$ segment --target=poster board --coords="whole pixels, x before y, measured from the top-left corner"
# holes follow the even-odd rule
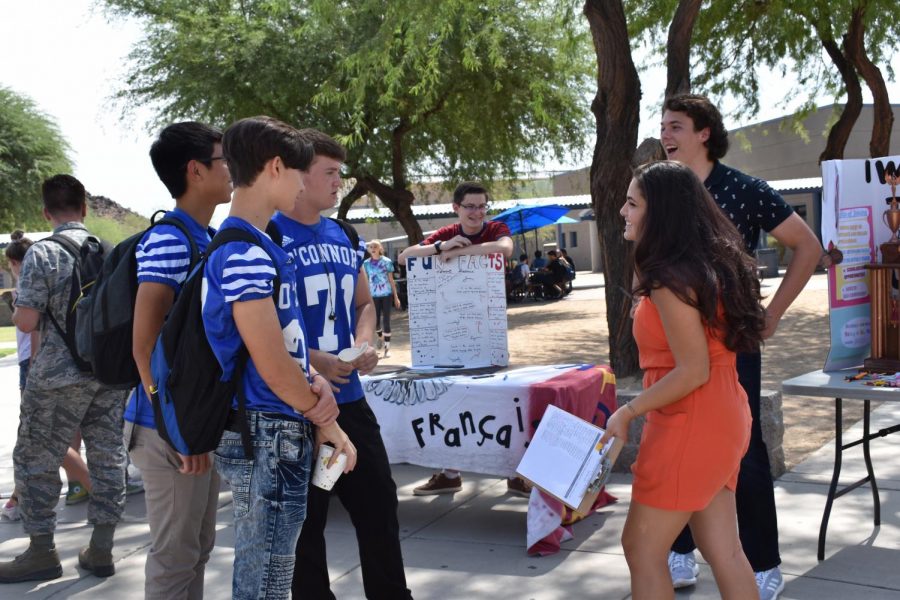
[[[484,255],[458,256],[447,259],[437,256],[407,258],[407,288],[412,367],[438,367],[471,368],[509,365],[504,260],[500,253]]]
[[[843,253],[843,262],[830,268],[828,273],[830,334],[831,342],[824,370],[831,371],[858,366],[870,355],[871,327],[869,285],[869,274],[863,265],[881,261],[877,247],[890,239],[891,232],[883,220],[883,213],[889,206],[886,200],[891,195],[890,186],[885,182],[884,173],[890,162],[900,167],[900,155],[880,158],[826,161],[822,163],[822,242],[827,249],[831,243]]]
[[[580,514],[588,514],[596,498],[612,471],[613,465],[623,445],[623,441],[612,438],[601,449],[598,445],[604,430],[553,405],[549,405],[531,441],[516,470],[518,474]]]

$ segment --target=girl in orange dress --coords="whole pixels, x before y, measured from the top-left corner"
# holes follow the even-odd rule
[[[617,410],[607,422],[606,435],[625,439],[631,419],[646,414],[638,457],[632,468],[634,476],[632,500],[621,540],[631,574],[632,597],[636,600],[673,598],[674,593],[667,563],[670,546],[688,522],[698,546],[711,567],[723,599],[759,598],[754,576],[738,539],[734,493],[740,462],[749,442],[751,418],[744,390],[739,385],[735,365],[735,351],[758,347],[765,321],[754,265],[745,254],[737,230],[714,203],[695,174],[681,163],[662,161],[637,168],[620,214],[625,218],[624,239],[634,242],[635,293],[640,299],[634,314],[634,333],[644,374],[644,393]]]

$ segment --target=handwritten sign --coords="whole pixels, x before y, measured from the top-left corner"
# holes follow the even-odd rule
[[[409,322],[412,362],[413,367],[427,367],[439,365],[473,368],[493,365],[506,366],[509,361],[506,309],[504,263],[502,254],[497,253],[486,255],[458,256],[446,260],[436,256],[408,258],[407,263],[407,285],[409,309]]]

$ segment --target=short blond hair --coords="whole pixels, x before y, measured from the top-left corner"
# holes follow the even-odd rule
[[[369,241],[366,245],[367,249],[371,252],[373,249],[377,249],[381,254],[384,254],[384,250],[380,240],[374,239]]]

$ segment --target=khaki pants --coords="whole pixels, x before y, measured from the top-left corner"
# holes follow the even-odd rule
[[[148,553],[145,569],[145,600],[201,599],[203,595],[205,566],[215,543],[215,522],[220,479],[214,467],[203,476],[185,475],[177,472],[181,465],[178,455],[154,430],[126,422],[126,439],[131,438],[130,455],[133,463],[141,470],[144,484],[148,523],[150,527],[152,545]]]

